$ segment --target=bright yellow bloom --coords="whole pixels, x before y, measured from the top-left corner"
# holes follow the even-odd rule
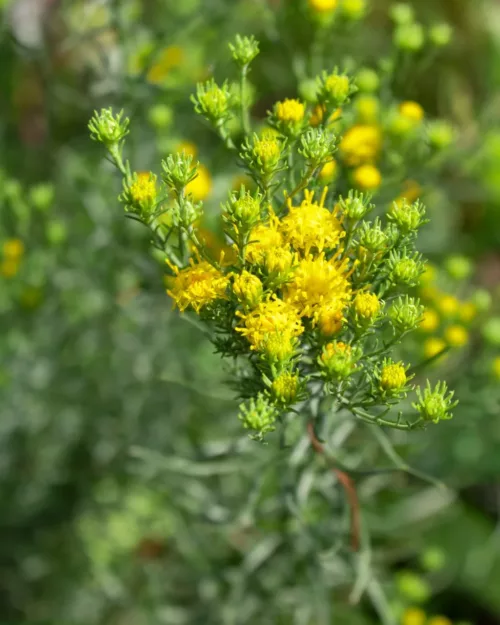
[[[326,13],[331,12],[337,7],[338,0],[309,0],[309,6],[315,11],[319,13]]]
[[[301,316],[315,317],[320,311],[323,306],[331,306],[341,311],[351,297],[351,288],[347,275],[347,262],[338,262],[333,259],[327,260],[323,253],[316,257],[308,256],[300,261],[293,272],[291,279],[284,287],[284,295],[285,301],[296,307]]]
[[[0,275],[6,278],[11,278],[15,276],[18,272],[19,268],[19,261],[12,259],[4,259],[0,264]]]
[[[336,178],[338,166],[336,161],[333,159],[325,164],[322,168],[319,173],[319,178],[322,182],[327,183],[332,182]]]
[[[275,297],[261,302],[254,310],[246,314],[238,313],[242,320],[242,325],[235,327],[237,331],[247,338],[253,350],[263,351],[269,340],[269,335],[276,334],[280,334],[290,339],[300,335],[304,329],[301,323],[299,314],[295,308],[288,303]]]
[[[259,224],[251,231],[249,244],[246,246],[245,251],[246,260],[252,263],[261,264],[264,262],[267,253],[277,248],[281,248],[283,244],[283,239],[282,235],[278,229],[278,221],[276,217],[271,217],[269,224]]]
[[[429,332],[433,332],[438,327],[439,323],[439,317],[436,311],[432,309],[425,309],[419,326],[422,331]]]
[[[206,305],[218,299],[225,299],[229,280],[223,273],[204,260],[196,263],[191,260],[191,266],[181,270],[174,266],[172,267],[176,275],[166,279],[170,288],[167,292],[174,302],[181,312],[190,307],[198,312]]]
[[[412,101],[405,101],[400,104],[399,108],[399,112],[401,115],[415,123],[421,122],[424,117],[424,111],[420,104],[416,102]]]
[[[375,190],[381,185],[382,177],[378,168],[370,164],[365,164],[355,169],[353,176],[354,182],[358,188],[367,191]]]
[[[459,314],[461,320],[466,323],[471,321],[476,317],[477,311],[476,305],[472,302],[465,302],[460,305]]]
[[[435,616],[431,618],[427,621],[427,625],[453,625],[451,620],[448,618],[444,616]]]
[[[382,146],[382,134],[380,128],[375,125],[355,125],[347,130],[342,138],[339,148],[340,154],[348,166],[357,166],[374,161],[379,154]]]
[[[279,142],[274,138],[265,138],[255,141],[253,147],[253,152],[257,158],[261,160],[263,164],[268,164],[278,160],[281,153],[281,148]]]
[[[288,202],[289,214],[281,221],[281,229],[285,240],[297,251],[306,256],[312,251],[319,252],[332,249],[337,245],[345,233],[335,211],[331,212],[324,207],[327,191],[325,187],[319,203],[313,202],[314,192],[305,190],[305,198],[299,207],[293,207],[290,198]]]
[[[401,621],[401,625],[426,625],[426,614],[422,609],[418,608],[410,607],[405,610],[402,616]]]
[[[442,315],[446,317],[450,317],[456,315],[459,309],[459,303],[458,299],[454,296],[449,294],[443,294],[437,298],[437,305]]]
[[[288,249],[284,247],[273,247],[265,251],[263,263],[269,274],[286,275],[296,260],[296,254],[294,254]]]
[[[180,153],[180,154],[184,153],[191,156],[195,158],[198,152],[197,148],[195,144],[191,142],[186,140],[181,140],[175,147],[175,152]]]
[[[8,239],[3,243],[2,248],[2,254],[5,259],[18,260],[23,256],[24,252],[24,243],[19,239],[15,238],[13,239]]]
[[[399,364],[390,364],[383,367],[381,372],[380,383],[383,390],[395,390],[400,389],[405,386],[407,379],[405,368],[402,364],[398,363]]]
[[[299,386],[299,375],[288,372],[284,372],[275,379],[272,384],[271,389],[276,399],[284,403],[289,404],[293,403],[296,398]]]
[[[448,344],[452,347],[461,347],[467,344],[469,337],[467,330],[463,326],[459,325],[451,325],[446,329],[445,334],[445,338]]]
[[[162,83],[171,71],[173,69],[180,66],[183,62],[185,57],[184,51],[179,45],[173,45],[164,49],[160,54],[156,62],[152,65],[147,74],[147,80],[154,84]]]
[[[381,305],[379,300],[375,294],[366,292],[359,292],[355,297],[353,304],[354,310],[357,316],[366,321],[372,320],[376,317],[380,310]]]
[[[153,202],[155,200],[157,193],[155,177],[149,172],[142,172],[137,175],[137,179],[130,187],[130,197],[138,204]]]
[[[431,337],[425,341],[423,350],[425,357],[429,359],[434,357],[444,350],[446,348],[446,344],[444,340],[440,338],[436,337]]]
[[[251,309],[258,305],[263,296],[263,286],[261,280],[256,276],[245,270],[240,274],[235,276],[233,283],[233,292],[240,303],[246,308]]]
[[[193,201],[203,201],[210,193],[212,189],[212,179],[208,170],[204,165],[199,165],[197,176],[185,187],[186,194],[191,194]]]
[[[500,355],[493,360],[492,365],[492,371],[494,376],[499,380],[500,380]]]
[[[285,99],[284,101],[275,103],[275,112],[276,116],[280,121],[285,122],[296,123],[303,120],[305,113],[305,105],[297,99]]]
[[[344,318],[342,310],[337,303],[332,304],[328,304],[318,307],[315,313],[314,320],[323,335],[329,337],[337,333],[341,330]]]

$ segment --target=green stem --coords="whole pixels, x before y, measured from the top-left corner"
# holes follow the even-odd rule
[[[241,120],[243,131],[246,136],[250,134],[250,126],[249,111],[246,105],[245,101],[246,83],[246,79],[248,71],[248,65],[243,65],[241,69],[240,82],[240,108]]]
[[[290,194],[287,194],[286,198],[282,205],[282,211],[286,208],[287,201],[292,198],[300,192],[307,187],[316,169],[316,165],[310,165],[305,175],[299,183],[295,187]]]

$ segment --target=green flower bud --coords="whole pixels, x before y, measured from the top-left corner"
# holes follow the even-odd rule
[[[450,146],[453,142],[455,138],[455,130],[451,124],[444,120],[435,120],[427,124],[427,134],[430,145],[437,150],[442,150]]]
[[[236,35],[234,43],[229,43],[229,48],[236,63],[243,67],[248,66],[259,53],[259,44],[253,36],[249,37],[245,36],[241,38],[240,34]]]
[[[49,208],[52,204],[54,199],[55,193],[54,186],[50,183],[41,183],[31,188],[29,196],[31,202],[37,209],[41,210],[45,210]]]
[[[490,319],[486,320],[482,328],[482,333],[484,338],[486,342],[493,346],[498,347],[500,346],[500,317],[491,317]]]
[[[426,387],[422,393],[421,388],[417,388],[417,395],[419,402],[411,404],[419,413],[422,418],[426,421],[431,421],[436,423],[442,420],[446,420],[451,419],[453,415],[450,411],[458,404],[458,401],[453,401],[454,392],[449,392],[445,382],[438,382],[433,390],[429,381],[427,380]]]
[[[404,366],[401,362],[397,363],[391,360],[386,358],[383,362],[381,367],[376,372],[376,377],[378,381],[378,391],[381,392],[382,396],[393,397],[397,397],[405,394],[408,389],[407,385],[412,376],[407,375],[408,366]]]
[[[329,380],[336,381],[342,380],[347,378],[356,370],[356,363],[360,356],[360,351],[342,342],[334,341],[324,347],[321,355],[318,360],[319,365],[325,378]]]
[[[245,270],[242,273],[235,276],[233,282],[233,292],[239,302],[245,311],[252,310],[259,304],[263,297],[263,285],[260,279],[256,276]]]
[[[318,164],[325,162],[332,156],[336,149],[336,139],[335,135],[321,128],[310,129],[303,134],[300,139],[301,145],[298,150],[301,155],[307,160],[314,164]]]
[[[480,288],[475,291],[472,297],[472,302],[478,311],[479,312],[487,312],[491,307],[492,301],[492,297],[490,292],[485,289]]]
[[[336,108],[344,104],[348,101],[351,94],[358,90],[357,88],[353,83],[351,79],[345,74],[339,74],[336,70],[330,74],[324,72],[318,81],[319,87],[319,96],[318,98],[321,103],[327,103]]]
[[[249,436],[255,440],[262,440],[264,435],[275,430],[275,422],[278,415],[278,410],[270,403],[263,393],[259,393],[256,398],[252,398],[245,404],[240,405],[238,418],[241,420],[245,429],[253,430],[256,433]]]
[[[423,264],[418,254],[414,254],[412,257],[408,256],[406,250],[402,252],[392,252],[389,258],[389,263],[388,263],[390,272],[389,277],[391,281],[396,284],[401,284],[409,286],[414,286],[418,283],[419,277],[423,270]]]
[[[257,224],[260,219],[261,207],[261,201],[262,197],[258,194],[254,197],[242,185],[239,192],[230,194],[229,202],[224,205],[222,216],[224,222],[230,225],[235,225],[238,231],[243,234],[251,230],[253,226]]]
[[[374,208],[374,205],[370,203],[371,196],[355,191],[350,191],[346,199],[340,197],[339,204],[342,209],[345,216],[355,221],[362,219],[368,212]]]
[[[411,52],[416,52],[420,50],[424,43],[424,30],[421,24],[415,23],[399,24],[394,33],[394,43],[399,48]]]
[[[158,130],[164,130],[170,127],[172,123],[173,119],[173,113],[172,109],[168,106],[163,104],[157,104],[149,109],[148,114],[148,120],[151,125]]]
[[[411,232],[414,232],[424,224],[428,222],[425,218],[426,209],[418,200],[410,205],[404,198],[402,202],[394,202],[390,208],[388,214],[388,219],[395,223],[401,231],[402,233],[407,234]]]
[[[251,140],[248,137],[242,147],[241,157],[247,164],[249,168],[262,174],[267,176],[273,173],[279,166],[282,153],[282,142],[278,136],[269,134],[261,138],[255,132]]]
[[[369,68],[361,68],[356,77],[356,84],[358,88],[361,92],[370,93],[376,92],[379,88],[380,84],[380,80],[377,72]]]
[[[446,553],[439,547],[427,547],[420,557],[420,563],[424,569],[430,572],[435,572],[441,570],[444,566],[446,562]]]
[[[397,576],[397,586],[400,594],[411,601],[418,603],[424,603],[431,597],[431,589],[427,581],[421,576],[409,570],[402,570]]]
[[[124,112],[122,111],[115,115],[110,107],[109,109],[103,109],[99,112],[95,111],[88,125],[92,139],[103,143],[108,149],[120,143],[128,133],[129,123],[129,118],[123,118]]]
[[[212,79],[204,83],[197,83],[197,89],[196,96],[192,96],[191,99],[195,106],[195,111],[203,116],[212,123],[216,124],[228,117],[231,96],[226,82],[220,88]]]
[[[388,312],[388,316],[396,334],[402,334],[412,330],[418,326],[423,314],[424,308],[419,302],[420,301],[406,295],[404,298],[400,297],[393,302]]]
[[[161,163],[163,171],[162,178],[165,184],[169,187],[179,192],[189,184],[198,174],[198,170],[199,162],[193,163],[193,156],[184,152],[181,153],[171,154],[165,159]]]
[[[297,402],[304,389],[304,384],[301,382],[298,374],[289,372],[283,372],[274,379],[271,385],[271,391],[276,401],[281,404],[289,406]]]
[[[386,231],[382,229],[380,219],[376,218],[374,222],[362,222],[359,235],[359,245],[366,249],[372,253],[376,253],[385,249],[388,243],[388,235]]]
[[[414,12],[413,7],[409,4],[401,2],[393,5],[390,10],[390,16],[393,21],[397,24],[409,24],[413,22],[414,18]]]
[[[473,265],[471,261],[465,256],[455,255],[447,258],[445,262],[445,266],[446,270],[451,277],[457,280],[464,280],[468,278],[472,273],[473,269]]]
[[[453,33],[452,27],[448,24],[444,23],[439,23],[441,24],[436,24],[429,29],[429,39],[434,45],[438,47],[442,47],[446,46],[450,43]]]

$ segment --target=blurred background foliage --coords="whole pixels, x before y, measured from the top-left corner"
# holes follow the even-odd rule
[[[1,500],[0,613],[5,622],[53,623],[304,623],[448,625],[445,615],[455,623],[500,623],[499,443],[500,320],[497,315],[500,274],[500,9],[494,0],[413,0],[415,15],[428,28],[443,21],[453,26],[453,42],[442,50],[422,52],[410,59],[394,45],[389,2],[374,2],[363,23],[344,24],[319,43],[299,1],[245,0],[3,0],[0,39],[0,241],[2,245],[0,304],[0,494]],[[457,143],[439,178],[428,181],[426,199],[432,220],[421,243],[439,274],[422,298],[441,320],[428,326],[426,342],[444,332],[459,312],[439,309],[446,295],[474,305],[478,315],[468,329],[467,342],[435,367],[444,370],[461,401],[454,420],[437,428],[389,442],[384,433],[374,435],[373,444],[360,449],[358,435],[349,421],[340,426],[334,447],[353,469],[409,463],[444,481],[448,490],[398,471],[357,477],[367,535],[362,553],[343,558],[348,512],[333,477],[304,443],[292,457],[246,441],[234,420],[235,402],[224,384],[226,375],[199,327],[171,312],[164,291],[161,262],[150,252],[147,231],[124,219],[117,208],[118,182],[88,137],[87,122],[94,109],[109,105],[125,109],[134,126],[128,145],[134,165],[148,171],[160,156],[181,147],[195,151],[206,170],[194,190],[213,214],[239,176],[222,146],[193,114],[189,98],[198,79],[233,76],[226,45],[236,32],[256,35],[262,52],[250,78],[255,89],[253,117],[262,119],[275,100],[307,91],[307,80],[316,70],[312,41],[330,65],[380,67],[380,61],[398,64],[389,88],[396,99],[419,101],[429,117],[450,119],[457,131]],[[466,272],[449,261],[457,256],[468,263]],[[410,350],[431,349],[420,336]],[[294,520],[281,516],[284,504],[293,508]],[[215,248],[222,243],[206,230]]]

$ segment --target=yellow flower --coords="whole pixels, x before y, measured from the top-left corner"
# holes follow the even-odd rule
[[[309,0],[309,4],[310,8],[319,13],[326,13],[331,12],[337,7],[338,0]]]
[[[0,273],[3,277],[7,278],[11,278],[15,276],[18,272],[19,268],[19,261],[12,259],[4,259],[0,264]]]
[[[434,282],[436,278],[436,269],[431,263],[427,263],[423,272],[420,277],[420,283],[424,285],[430,284]]]
[[[246,308],[251,309],[258,305],[263,296],[263,286],[261,280],[256,276],[245,270],[240,274],[235,276],[233,283],[233,292],[240,303]]]
[[[439,317],[436,311],[432,309],[427,308],[424,312],[420,324],[420,329],[426,332],[433,332],[438,327],[439,323]]]
[[[299,207],[293,207],[290,198],[288,202],[289,214],[281,221],[281,229],[285,240],[297,251],[307,256],[313,250],[319,252],[332,249],[337,245],[345,233],[335,211],[333,213],[324,207],[327,189],[325,188],[318,204],[313,201],[314,192],[305,190],[305,198]]]
[[[23,256],[24,252],[24,243],[19,239],[16,238],[12,239],[8,239],[3,243],[2,248],[2,253],[4,258],[12,260],[19,260]]]
[[[130,185],[130,195],[134,202],[138,204],[145,204],[154,202],[157,194],[156,183],[155,177],[149,172],[141,172],[137,175],[137,179]]]
[[[208,169],[203,165],[199,165],[197,176],[185,187],[186,194],[191,194],[193,201],[203,201],[210,193],[212,189],[212,180]]]
[[[322,307],[327,305],[342,310],[350,298],[351,290],[347,275],[347,262],[339,262],[332,259],[327,261],[323,253],[316,258],[309,256],[301,260],[293,272],[291,279],[284,287],[284,298],[289,304],[295,306],[301,316],[315,317],[320,311]]]
[[[319,178],[322,182],[327,183],[332,182],[336,178],[337,174],[337,168],[338,170],[337,162],[333,159],[325,164],[322,168],[319,173]]]
[[[355,125],[347,130],[341,140],[339,148],[340,154],[348,166],[358,166],[365,163],[374,161],[378,156],[382,146],[382,136],[380,128],[375,125]]]
[[[476,317],[477,311],[476,305],[472,302],[464,302],[460,305],[459,314],[461,320],[466,323],[471,321]]]
[[[147,74],[147,80],[154,84],[162,83],[171,71],[173,69],[180,66],[183,62],[185,56],[184,51],[179,45],[173,45],[164,49],[160,54],[156,62],[152,65]]]
[[[435,616],[431,618],[427,621],[427,625],[452,625],[452,621],[448,618],[444,616]]]
[[[317,104],[314,108],[311,114],[309,121],[310,125],[314,127],[318,126],[323,120],[325,109],[324,105]],[[342,108],[338,108],[333,111],[328,120],[327,125],[332,123],[341,117],[342,113]]]
[[[320,306],[315,313],[314,319],[320,331],[324,336],[329,337],[339,332],[342,328],[344,318],[342,308],[339,308],[338,304],[325,304],[327,305]]]
[[[451,325],[446,329],[445,334],[445,338],[448,344],[452,347],[461,347],[468,343],[469,336],[467,330],[463,326],[457,325]]]
[[[296,398],[299,387],[299,375],[288,372],[284,372],[277,377],[273,382],[271,388],[272,391],[277,400],[286,404],[292,404]]]
[[[380,384],[383,390],[387,390],[387,391],[400,389],[405,386],[407,379],[405,368],[401,363],[396,364],[391,364],[385,365],[382,369],[380,379]]]
[[[399,113],[404,117],[410,120],[415,123],[421,122],[424,117],[424,111],[420,104],[416,102],[412,101],[405,101],[400,104],[399,109]]]
[[[269,274],[275,274],[285,276],[289,271],[295,261],[296,257],[290,250],[284,247],[273,247],[265,251],[263,263]]]
[[[423,349],[425,357],[429,359],[437,355],[441,352],[446,348],[446,344],[444,340],[440,338],[436,337],[431,337],[425,341]]]
[[[455,296],[447,294],[443,294],[437,298],[437,305],[439,309],[443,316],[448,317],[454,316],[458,312],[459,306],[459,301]]]
[[[256,157],[261,160],[263,164],[268,164],[278,160],[281,153],[281,148],[279,142],[274,138],[265,138],[255,141],[253,147],[253,152]]]
[[[190,141],[182,140],[175,147],[175,152],[180,153],[180,154],[184,153],[193,157],[193,160],[196,156],[198,151],[196,145]]]
[[[492,365],[492,371],[494,376],[499,380],[500,380],[500,355],[493,360]]]
[[[380,106],[380,102],[378,98],[372,95],[362,95],[356,99],[355,103],[357,114],[361,121],[369,123],[375,121],[378,117]]]
[[[174,266],[172,267],[176,275],[172,277],[167,278],[167,282],[170,288],[167,292],[174,301],[174,305],[178,307],[181,312],[190,307],[194,309],[197,313],[206,305],[218,299],[225,299],[228,282],[228,278],[220,271],[206,261],[196,262],[192,260],[190,266],[181,270]]]
[[[275,114],[278,119],[283,122],[297,123],[303,120],[305,113],[305,105],[297,99],[285,99],[284,101],[275,103]]]
[[[381,305],[379,300],[375,294],[364,292],[359,292],[355,297],[353,305],[356,315],[363,320],[370,321],[376,317],[380,310]]]
[[[252,349],[262,351],[268,345],[269,335],[275,334],[279,334],[290,339],[300,335],[304,329],[301,323],[300,318],[295,308],[288,303],[275,297],[261,302],[253,311],[245,314],[239,313],[243,323],[242,325],[236,327],[236,330],[246,337],[250,344]]]
[[[374,190],[378,188],[383,180],[380,172],[374,165],[366,164],[359,167],[354,171],[353,178],[354,182],[358,188],[367,191]]]
[[[401,625],[426,625],[426,614],[422,609],[418,608],[410,607],[405,610],[402,616],[401,621]]]
[[[267,253],[272,250],[277,248],[281,248],[283,244],[283,238],[277,227],[278,221],[276,217],[272,216],[269,224],[258,224],[252,231],[250,235],[250,241],[245,250],[245,257],[250,263],[261,264],[264,262]]]
[[[274,332],[265,335],[259,346],[259,350],[266,358],[272,362],[279,362],[281,363],[291,359],[296,351],[297,339],[289,334],[287,330],[283,332]]]

